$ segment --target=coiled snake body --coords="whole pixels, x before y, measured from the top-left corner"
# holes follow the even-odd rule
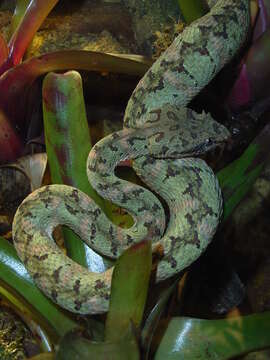
[[[63,185],[52,185],[41,188],[28,196],[17,210],[13,225],[13,239],[17,252],[40,289],[54,301],[70,311],[82,313],[100,313],[108,310],[112,268],[102,273],[92,273],[75,263],[61,252],[53,241],[52,231],[59,224],[69,225],[93,250],[116,259],[126,247],[145,238],[151,238],[154,245],[160,244],[164,250],[164,255],[158,265],[156,278],[158,282],[180,271],[197,259],[210,242],[216,230],[222,211],[222,197],[217,181],[212,171],[203,160],[193,157],[211,149],[228,137],[230,133],[207,114],[198,114],[186,107],[189,102],[217,73],[234,55],[245,39],[249,23],[249,0],[219,0],[206,15],[186,28],[143,77],[136,88],[127,106],[123,129],[104,138],[93,147],[88,157],[87,170],[89,181],[99,194],[127,210],[134,217],[134,225],[128,229],[122,229],[111,223],[97,205],[78,189]],[[149,187],[162,196],[169,206],[170,218],[166,231],[164,211],[158,199],[148,190],[118,178],[113,174],[118,162],[128,158],[133,159],[133,166],[136,172]]]

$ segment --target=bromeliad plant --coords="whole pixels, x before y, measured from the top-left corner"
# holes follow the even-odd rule
[[[270,346],[269,334],[269,314],[253,315],[235,320],[225,320],[211,321],[186,318],[172,318],[160,343],[156,344],[154,334],[157,327],[162,324],[160,320],[170,295],[175,289],[175,284],[165,290],[158,298],[154,305],[145,308],[151,268],[151,245],[149,240],[128,249],[118,260],[114,272],[110,308],[105,325],[103,321],[90,318],[83,323],[65,313],[44,296],[36,287],[24,267],[20,262],[12,246],[4,239],[0,237],[0,293],[10,301],[19,312],[26,314],[24,319],[34,319],[44,330],[52,347],[44,345],[44,349],[50,350],[59,343],[59,347],[56,353],[45,354],[48,359],[74,359],[76,355],[83,359],[91,356],[97,359],[103,359],[109,356],[113,359],[125,359],[127,353],[132,354],[133,358],[181,359],[207,358],[208,354],[217,359],[223,359],[256,349]],[[80,51],[57,52],[30,59],[21,63],[22,58],[37,29],[57,1],[18,1],[14,24],[19,23],[8,45],[1,38],[0,49],[1,53],[0,102],[0,162],[13,160],[21,154],[23,150],[27,125],[24,118],[24,110],[28,92],[37,77],[50,71],[70,69],[82,69],[97,71],[119,72],[142,76],[149,66],[150,62],[142,63],[110,55]],[[85,159],[91,147],[91,140],[88,133],[80,76],[73,72],[71,78],[66,74],[57,77],[58,85],[49,93],[43,92],[43,105],[46,145],[52,180],[57,183],[62,182],[76,186],[93,197],[114,220],[128,222],[129,218],[118,215],[93,192],[86,177],[85,168]],[[267,145],[270,134],[270,126],[266,126],[240,157],[217,174],[223,191],[225,203],[225,221],[248,191],[260,173],[269,152]],[[65,237],[67,248],[71,257],[87,267],[96,255],[90,252],[69,233]],[[67,96],[64,103],[59,102],[63,82],[71,88],[76,88],[76,96]],[[103,268],[107,266],[106,261],[99,256],[98,260]],[[83,332],[91,333],[91,341],[81,336]],[[64,140],[66,135],[72,139],[67,147]],[[198,339],[198,333],[203,333],[206,337]],[[62,153],[69,154],[63,160]],[[75,126],[79,121],[82,126]]]
[[[26,117],[26,106],[29,102],[29,93],[35,80],[40,76],[45,74],[50,71],[55,71],[71,69],[80,69],[100,72],[119,73],[139,76],[143,75],[151,63],[151,61],[132,60],[124,57],[88,51],[74,51],[70,50],[48,53],[22,62],[22,59],[37,30],[53,7],[54,7],[59,0],[42,1],[44,0],[32,0],[30,1],[22,0],[17,2],[12,28],[15,28],[15,24],[19,24],[7,45],[4,39],[0,36],[0,91],[1,95],[0,100],[0,164],[14,160],[23,153],[28,123]],[[36,98],[40,95],[37,93]]]

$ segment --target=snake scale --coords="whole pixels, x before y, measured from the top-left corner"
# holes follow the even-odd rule
[[[43,187],[30,194],[17,209],[13,224],[13,239],[18,254],[40,289],[55,302],[68,310],[79,313],[101,313],[108,310],[113,267],[102,273],[92,273],[72,261],[55,244],[52,233],[57,224],[64,224],[72,228],[94,251],[116,259],[128,246],[145,238],[152,239],[153,246],[160,245],[163,250],[163,256],[157,266],[156,281],[164,280],[185,268],[197,259],[210,242],[217,228],[222,211],[222,196],[217,180],[213,172],[203,160],[194,157],[212,149],[227,139],[230,135],[227,129],[213,120],[209,114],[198,114],[186,106],[236,53],[245,40],[249,25],[249,0],[219,0],[212,5],[210,12],[187,27],[153,65],[138,84],[129,101],[125,113],[123,130],[111,134],[100,141],[90,151],[87,163],[87,173],[89,181],[99,194],[125,209],[133,216],[134,224],[130,229],[123,229],[110,222],[98,206],[86,195],[75,188],[63,185],[52,185]],[[133,167],[144,182],[168,203],[170,215],[169,221],[166,227],[163,207],[155,195],[147,189],[118,178],[114,173],[117,164],[126,159],[133,159]]]

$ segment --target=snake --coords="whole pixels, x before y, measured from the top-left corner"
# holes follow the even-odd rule
[[[156,269],[155,282],[162,281],[178,273],[194,262],[205,250],[213,238],[221,219],[223,206],[221,189],[213,171],[200,156],[222,144],[230,137],[229,131],[205,112],[198,113],[188,107],[189,103],[237,53],[246,40],[250,23],[249,0],[211,0],[210,12],[187,26],[168,48],[154,63],[138,83],[129,100],[124,114],[123,129],[108,135],[96,143],[90,151],[86,166],[87,176],[94,189],[104,198],[125,209],[133,217],[134,223],[130,228],[125,229],[113,224],[95,202],[77,188],[60,184],[46,185],[28,195],[16,210],[12,229],[14,245],[19,256],[36,284],[47,297],[67,310],[82,314],[96,314],[108,311],[112,278],[114,266],[101,273],[92,272],[73,261],[56,245],[53,236],[54,229],[58,224],[68,226],[90,247],[99,254],[116,260],[129,246],[146,239],[152,241],[153,251],[157,246],[163,250]],[[132,159],[132,167],[148,188],[127,181],[116,176],[115,171],[118,164],[127,159]],[[159,196],[168,204],[169,218],[167,222],[165,211]]]

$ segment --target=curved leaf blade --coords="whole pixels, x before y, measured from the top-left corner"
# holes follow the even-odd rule
[[[72,332],[66,335],[61,341],[56,356],[55,360],[72,360],[76,359],[85,360],[91,359],[100,360],[108,359],[113,360],[126,360],[128,355],[128,359],[133,360],[139,360],[140,356],[138,347],[136,339],[131,330],[118,342],[93,342],[86,339],[80,336],[80,334]]]
[[[55,184],[64,184],[73,186],[79,189],[88,195],[104,210],[104,201],[95,191],[89,183],[86,171],[86,164],[88,155],[91,148],[91,142],[84,101],[81,75],[75,71],[70,71],[63,74],[50,73],[46,75],[43,81],[43,87],[42,91],[43,101],[43,115],[45,136],[46,148],[52,181]],[[73,232],[68,228],[64,226],[63,230],[66,248],[69,255],[74,261],[87,268],[91,268],[93,264],[97,264],[98,269],[92,268],[92,271],[104,270],[105,266],[103,262],[102,257],[95,253]]]
[[[151,241],[146,240],[134,245],[125,251],[118,259],[113,273],[111,289],[111,296],[109,310],[107,317],[105,329],[105,341],[120,341],[126,333],[130,326],[130,321],[137,327],[139,327],[142,319],[146,300],[151,271],[152,261],[152,256]]]
[[[227,359],[270,346],[270,312],[265,313],[233,318],[222,320],[205,320],[190,318],[172,318],[165,333],[155,356],[155,360],[161,360],[165,359],[170,360],[191,360],[208,359],[223,360]]]

